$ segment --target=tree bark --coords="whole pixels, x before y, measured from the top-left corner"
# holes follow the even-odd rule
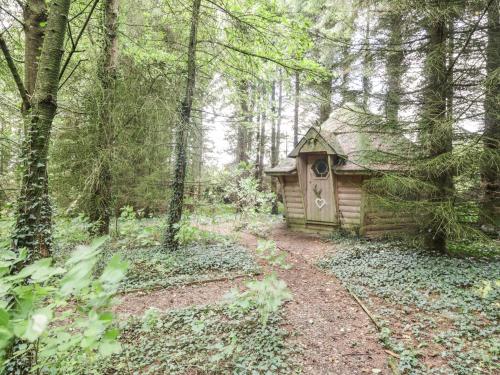
[[[327,79],[322,81],[319,86],[320,97],[321,101],[320,106],[320,111],[318,121],[319,125],[325,122],[329,117],[332,111],[332,107],[331,103],[332,91],[333,77],[331,74]]]
[[[397,13],[392,13],[389,17],[388,25],[390,32],[389,42],[386,63],[387,85],[387,91],[385,95],[385,113],[388,126],[393,128],[397,127],[401,100],[401,83],[403,72],[404,53],[402,47],[403,38],[402,35],[402,23],[401,14]]]
[[[277,120],[276,115],[276,82],[273,80],[271,90],[271,166],[273,167],[278,164],[278,156],[276,146],[276,141],[277,137],[276,124]],[[277,184],[276,177],[271,177],[271,191],[277,196]],[[271,213],[277,215],[278,213],[278,203],[275,197],[272,202]]]
[[[448,92],[447,61],[447,32],[445,16],[438,19],[430,20],[427,26],[429,41],[426,53],[424,71],[426,82],[423,99],[422,136],[423,145],[430,159],[434,159],[452,151],[452,123],[448,121],[446,104]],[[433,170],[427,173],[429,181],[438,189],[432,204],[444,204],[452,198],[454,188],[452,172],[444,166],[444,170]],[[427,244],[430,248],[442,252],[446,251],[447,241],[446,229],[439,220],[431,220],[428,229]],[[444,7],[447,3],[438,3],[438,7]],[[446,9],[437,9],[436,11],[442,12]]]
[[[249,133],[248,128],[250,120],[250,114],[248,102],[249,89],[249,85],[248,81],[244,80],[240,82],[239,89],[239,96],[240,104],[241,116],[243,120],[238,122],[237,136],[237,141],[236,160],[238,164],[243,162],[246,163],[249,161],[248,148],[249,150]]]
[[[262,190],[263,181],[264,159],[266,138],[265,130],[266,132],[267,112],[267,108],[266,101],[267,91],[264,85],[262,92],[262,102],[263,104],[261,108],[261,115],[260,132],[258,150],[258,173],[257,177],[259,184]]]
[[[483,138],[483,145],[484,149],[481,161],[481,182],[483,189],[483,195],[481,205],[480,221],[484,225],[492,225],[495,230],[500,226],[500,169],[499,165],[500,131],[500,116],[499,112],[500,92],[500,80],[498,76],[498,72],[500,68],[500,18],[499,14],[500,2],[499,0],[492,1],[488,10],[488,42],[486,55],[487,61],[487,81],[484,105],[485,113],[485,118]]]
[[[371,20],[370,7],[367,7],[365,16],[366,18],[365,33],[364,40],[363,63],[362,86],[363,90],[362,101],[362,105],[365,111],[369,110],[368,106],[371,89],[371,82],[370,78],[372,74],[373,66],[370,37],[371,27]]]
[[[180,110],[180,121],[176,136],[176,157],[174,175],[174,179],[172,185],[172,193],[168,213],[166,233],[164,243],[164,247],[169,250],[176,251],[179,245],[176,235],[178,232],[178,226],[182,218],[184,195],[184,191],[186,168],[186,156],[188,129],[190,123],[192,106],[196,84],[196,55],[197,35],[201,0],[193,0],[192,13],[188,52],[187,71],[187,78],[185,95]]]
[[[23,17],[25,41],[24,56],[25,54],[24,71],[24,85],[27,93],[30,98],[32,97],[35,89],[37,76],[39,65],[39,60],[42,49],[46,27],[47,17],[47,6],[45,0],[28,0],[23,9]],[[24,106],[22,111],[26,112],[30,109]]]
[[[103,33],[104,35],[101,60],[98,74],[102,92],[102,98],[99,116],[98,131],[98,137],[97,162],[95,166],[95,170],[96,176],[93,180],[90,193],[90,207],[89,218],[95,225],[94,229],[97,234],[104,235],[109,233],[109,228],[111,212],[112,190],[112,175],[111,170],[112,148],[112,143],[114,136],[113,112],[118,62],[118,37],[117,39],[118,24],[119,0],[105,0],[104,5],[104,28]]]
[[[277,161],[279,162],[280,155],[281,141],[281,133],[282,111],[283,96],[282,92],[283,86],[282,76],[282,72],[280,68],[279,74],[278,95],[277,123],[276,138],[276,149]]]
[[[49,256],[51,245],[51,219],[52,215],[48,192],[47,158],[50,141],[52,123],[56,113],[59,77],[69,10],[71,0],[53,0],[50,5],[49,15],[46,27],[46,32],[40,57],[34,92],[31,102],[32,108],[27,121],[28,127],[26,137],[27,150],[23,167],[21,192],[18,201],[18,211],[16,225],[13,238],[15,248],[27,247],[32,257],[43,256]]]
[[[293,135],[293,142],[294,148],[298,143],[299,118],[300,96],[300,73],[297,71],[295,74],[295,93],[294,114]]]

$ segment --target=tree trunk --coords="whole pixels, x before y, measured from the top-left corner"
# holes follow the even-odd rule
[[[248,150],[249,136],[248,128],[250,120],[250,114],[248,102],[249,89],[249,85],[248,81],[244,80],[240,82],[239,88],[240,108],[241,112],[241,116],[243,120],[238,122],[237,137],[237,141],[236,160],[238,164],[243,162],[247,163],[249,161]]]
[[[174,175],[174,179],[172,185],[172,194],[168,212],[166,233],[164,243],[164,247],[169,250],[177,250],[179,244],[176,235],[178,231],[178,226],[181,220],[182,216],[184,196],[184,190],[186,167],[186,156],[188,129],[191,117],[191,113],[196,81],[196,55],[197,35],[201,0],[194,0],[192,8],[192,17],[188,51],[186,92],[180,110],[180,121],[176,136],[176,157]]]
[[[298,143],[298,139],[299,121],[299,117],[300,95],[300,73],[296,70],[295,77],[295,93],[294,114],[293,135],[293,142],[294,148]]]
[[[500,131],[500,121],[499,108],[498,104],[500,100],[500,80],[498,76],[498,72],[500,67],[500,19],[499,14],[500,0],[493,0],[488,11],[488,35],[487,58],[487,72],[488,76],[486,90],[484,106],[485,112],[485,121],[483,139],[484,150],[481,162],[481,181],[483,189],[483,195],[481,205],[481,215],[480,219],[482,224],[492,225],[495,230],[500,226],[500,169],[499,165]]]
[[[23,9],[23,26],[25,38],[24,59],[24,84],[28,97],[32,98],[35,88],[39,64],[39,60],[41,52],[46,28],[44,25],[47,21],[47,6],[45,0],[28,0]],[[30,109],[23,105],[23,112],[26,112]]]
[[[282,72],[280,68],[279,74],[280,80],[279,78],[278,93],[278,100],[277,119],[276,142],[276,149],[277,161],[279,162],[280,157],[281,139],[281,132],[282,112],[282,108],[283,98],[282,91],[283,87],[282,76]]]
[[[448,92],[447,61],[447,34],[445,16],[438,19],[430,20],[427,27],[429,42],[426,53],[424,71],[426,82],[423,99],[422,136],[423,145],[427,152],[430,159],[434,159],[452,151],[452,123],[448,121],[446,104]],[[434,197],[432,204],[446,204],[453,196],[454,185],[451,170],[446,169],[438,171],[434,170],[428,172],[428,179],[438,190]],[[428,247],[442,252],[446,251],[446,230],[439,219],[429,222],[427,241]],[[439,12],[446,9],[438,9]]]
[[[402,22],[401,15],[397,13],[394,13],[389,16],[389,27],[390,33],[386,63],[387,85],[387,91],[385,95],[385,113],[388,126],[392,128],[396,128],[398,123],[399,113],[401,101],[401,83],[403,72],[403,67],[404,53],[402,47],[403,38],[402,35]]]
[[[71,0],[53,0],[50,5],[50,10],[46,28],[46,33],[39,61],[39,66],[34,93],[31,101],[32,109],[27,121],[28,127],[26,138],[27,151],[23,167],[21,192],[18,201],[18,211],[16,225],[13,239],[15,248],[27,247],[33,258],[39,256],[45,257],[50,255],[51,239],[51,224],[52,214],[48,191],[47,157],[49,148],[52,123],[56,113],[59,77],[69,10]]]
[[[119,0],[105,0],[104,5],[104,39],[101,60],[99,68],[99,77],[102,93],[102,98],[99,116],[98,131],[98,139],[97,162],[95,168],[96,178],[93,179],[90,195],[90,210],[89,215],[91,222],[96,224],[95,230],[97,234],[103,235],[109,233],[109,228],[111,211],[112,191],[112,175],[111,171],[112,143],[114,135],[113,113],[118,61],[118,40],[117,36],[118,26],[118,22]]]
[[[362,85],[363,90],[362,101],[363,110],[369,111],[368,104],[371,91],[371,83],[370,78],[373,73],[372,60],[372,56],[370,38],[371,20],[370,7],[368,7],[365,14],[366,20],[366,26],[364,40],[363,64]]]
[[[277,121],[276,116],[276,84],[273,80],[271,91],[271,166],[273,167],[278,164],[278,158],[276,146],[276,137],[277,139],[276,124]],[[277,196],[277,184],[276,177],[271,177],[271,191]],[[278,204],[276,196],[272,202],[271,213],[277,215],[278,213]]]
[[[320,111],[318,121],[319,125],[325,122],[329,117],[332,111],[332,107],[331,103],[332,91],[333,77],[331,74],[327,79],[322,81],[319,86],[321,104],[320,102]]]

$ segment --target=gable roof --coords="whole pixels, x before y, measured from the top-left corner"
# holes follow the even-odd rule
[[[284,161],[277,166],[266,170],[266,174],[274,175],[291,174],[295,173],[295,165],[290,162],[302,153],[319,152],[325,152],[330,155],[340,156],[346,162],[334,166],[334,173],[367,173],[379,171],[389,171],[402,170],[399,164],[390,162],[388,155],[409,155],[413,149],[413,143],[396,131],[392,131],[384,127],[384,120],[379,116],[373,115],[351,108],[340,108],[332,113],[328,120],[319,126],[312,126],[306,133]]]

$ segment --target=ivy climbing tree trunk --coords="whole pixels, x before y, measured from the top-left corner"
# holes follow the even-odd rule
[[[112,144],[114,136],[113,112],[118,62],[118,40],[117,36],[118,24],[119,0],[104,0],[104,23],[102,52],[98,75],[101,87],[102,101],[101,99],[98,127],[98,139],[96,163],[94,169],[94,177],[90,185],[89,219],[96,225],[95,229],[96,233],[101,235],[108,234],[111,212],[112,190],[112,175],[111,170]]]
[[[23,166],[21,191],[17,202],[18,210],[15,230],[13,238],[15,248],[27,247],[33,257],[50,255],[51,241],[51,224],[52,214],[48,191],[47,160],[52,124],[57,108],[57,98],[59,82],[59,77],[69,10],[71,0],[53,0],[50,5],[45,37],[39,61],[35,87],[31,103],[32,108],[27,120],[26,149],[25,160]]]
[[[426,82],[423,94],[423,106],[421,127],[422,135],[421,140],[429,160],[437,160],[443,155],[452,152],[452,125],[447,116],[448,77],[447,66],[447,30],[445,17],[434,18],[430,17],[427,21],[427,29],[429,41],[426,52],[424,71]],[[447,239],[446,229],[443,223],[447,205],[451,204],[454,188],[452,172],[448,166],[438,162],[438,166],[430,166],[426,174],[429,182],[433,184],[437,191],[434,195],[429,209],[432,211],[429,221],[427,244],[430,248],[442,252],[446,251]],[[447,1],[436,3],[434,11],[444,14],[447,10]]]
[[[481,223],[489,226],[493,225],[494,230],[500,226],[500,156],[499,152],[500,146],[500,113],[499,109],[500,95],[500,17],[499,12],[500,4],[500,0],[492,0],[488,10],[488,35],[486,56],[487,60],[487,77],[485,99],[484,103],[485,115],[483,141],[484,149],[483,156],[481,160],[481,179],[483,190],[483,195],[481,205]]]
[[[187,139],[196,84],[196,55],[197,35],[201,0],[193,0],[192,12],[187,61],[187,76],[185,94],[180,110],[180,120],[176,135],[176,146],[175,151],[176,157],[174,175],[174,179],[172,185],[172,193],[168,211],[167,225],[164,243],[165,248],[173,251],[177,250],[179,244],[176,236],[182,216],[184,197],[184,190],[187,159]]]

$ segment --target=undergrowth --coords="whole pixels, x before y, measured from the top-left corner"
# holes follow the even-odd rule
[[[293,351],[285,342],[287,332],[279,327],[282,319],[277,312],[270,316],[266,325],[261,324],[259,314],[255,311],[244,313],[225,304],[174,310],[162,313],[152,309],[141,318],[134,317],[122,323],[120,340],[123,350],[121,354],[98,362],[94,371],[100,374],[121,374],[125,373],[156,374],[280,374],[294,373],[296,368],[290,361]]]
[[[122,282],[122,290],[127,291],[139,289],[143,290],[161,287],[168,287],[186,284],[191,282],[208,280],[223,277],[230,277],[236,275],[257,273],[259,269],[254,259],[246,249],[232,243],[220,243],[216,244],[192,244],[181,247],[177,252],[166,251],[160,247],[152,248],[139,248],[131,250],[115,250],[109,249],[104,252],[103,261],[117,253],[130,264],[126,279]]]
[[[401,354],[400,372],[411,374],[455,374],[492,373],[499,370],[498,365],[500,342],[500,330],[498,326],[500,290],[500,262],[496,259],[456,258],[429,253],[409,246],[401,242],[370,242],[346,240],[334,256],[320,262],[321,267],[334,273],[353,292],[363,298],[375,313],[383,326],[381,339],[391,349]]]

